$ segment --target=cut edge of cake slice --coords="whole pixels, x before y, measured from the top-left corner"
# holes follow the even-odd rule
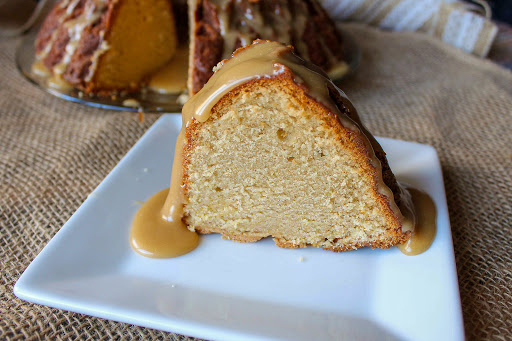
[[[400,210],[407,200],[389,167],[384,152],[373,137],[362,125],[351,103],[320,69],[302,60],[292,53],[292,48],[275,42],[258,41],[249,47],[237,50],[231,59],[223,62],[203,90],[185,105],[184,112],[183,185],[185,201],[184,218],[190,230],[202,233],[221,233],[224,238],[242,242],[251,242],[271,236],[278,246],[289,248],[311,245],[334,251],[344,251],[366,246],[374,248],[388,248],[409,239],[413,223]],[[199,117],[198,112],[187,112],[191,107],[199,108],[212,107],[205,117]]]

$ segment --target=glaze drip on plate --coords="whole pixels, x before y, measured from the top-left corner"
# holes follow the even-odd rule
[[[196,248],[199,242],[199,236],[195,233],[191,232],[184,226],[180,226],[176,227],[173,223],[168,221],[162,213],[162,207],[168,194],[168,188],[159,192],[149,199],[138,211],[133,221],[130,237],[130,241],[132,246],[135,251],[144,256],[152,258],[174,258],[188,253]]]

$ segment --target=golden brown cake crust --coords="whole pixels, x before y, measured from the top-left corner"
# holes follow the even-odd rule
[[[398,234],[388,238],[384,241],[374,242],[345,244],[337,246],[336,244],[331,247],[323,247],[324,250],[336,252],[341,252],[353,250],[363,247],[370,247],[373,249],[378,248],[383,249],[387,249],[401,243],[403,243],[409,239],[409,233],[404,234]],[[217,228],[212,228],[196,227],[195,231],[201,234],[209,234],[216,233],[221,234],[223,239],[229,240],[242,243],[249,243],[256,242],[264,238],[270,237],[272,236],[259,236],[235,234],[227,234],[224,230]],[[284,238],[278,238],[274,237],[273,240],[278,247],[285,248],[303,248],[309,246],[305,243],[299,244],[290,243]]]
[[[217,15],[216,9],[209,0],[198,1],[197,8],[194,13],[195,27],[193,34],[193,43],[192,60],[190,73],[191,79],[191,91],[193,95],[198,92],[213,74],[213,67],[222,59],[223,49],[223,39],[220,32],[220,26]]]
[[[386,238],[377,242],[367,242],[337,245],[335,240],[332,246],[325,249],[337,252],[345,251],[365,246],[376,248],[387,248],[406,241],[410,237],[410,232],[402,232],[401,220],[394,214],[388,197],[378,192],[379,175],[377,170],[373,167],[364,142],[365,136],[361,132],[348,129],[343,126],[339,117],[328,110],[325,106],[308,95],[306,89],[302,88],[295,83],[293,74],[289,70],[271,79],[252,80],[231,91],[220,100],[213,108],[209,120],[220,119],[219,108],[229,107],[240,92],[251,92],[251,89],[263,86],[268,87],[279,86],[286,89],[290,95],[295,97],[298,102],[314,109],[325,128],[334,131],[339,143],[348,143],[357,156],[359,165],[364,169],[363,173],[372,178],[374,184],[373,198],[381,208],[389,227]],[[188,197],[188,190],[190,185],[189,174],[189,168],[190,160],[195,148],[194,142],[196,137],[204,124],[192,119],[187,128],[185,135],[185,142],[183,150],[183,180],[185,197]],[[260,235],[230,234],[216,226],[195,226],[195,230],[200,234],[217,233],[223,234],[223,238],[241,242],[253,242],[269,235]],[[376,154],[383,167],[383,179],[389,188],[396,192],[398,188],[396,180],[388,166],[385,154],[380,147]],[[348,114],[349,117],[358,117],[350,103],[340,96],[332,96],[342,113],[350,110],[354,111]],[[306,247],[306,245],[299,245],[288,242],[284,236],[273,236],[276,245],[286,248]],[[399,197],[398,192],[394,196]]]

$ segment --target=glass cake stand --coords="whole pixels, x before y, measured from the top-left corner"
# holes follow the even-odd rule
[[[17,67],[22,74],[31,82],[35,84],[45,91],[53,95],[65,100],[100,108],[112,110],[152,112],[180,112],[183,104],[180,98],[181,93],[163,94],[147,89],[143,89],[134,93],[124,95],[108,96],[109,97],[87,95],[74,88],[58,88],[50,86],[48,81],[50,76],[44,75],[34,72],[32,66],[35,61],[35,51],[34,44],[38,30],[38,26],[29,32],[23,39],[17,51],[15,59]],[[353,72],[359,64],[361,52],[359,47],[352,35],[340,28],[340,32],[344,40],[343,53],[345,57],[345,61],[341,67],[334,67],[337,71],[333,79],[335,83],[339,82]]]

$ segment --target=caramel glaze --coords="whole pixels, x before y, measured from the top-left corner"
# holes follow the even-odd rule
[[[62,23],[66,31],[67,37],[67,41],[64,52],[57,63],[51,66],[52,73],[61,77],[65,72],[80,42],[82,35],[86,28],[95,24],[107,9],[108,5],[107,0],[91,0],[85,1],[83,10],[79,10],[81,0],[64,0],[58,4],[54,10],[59,12],[64,11],[58,18],[58,25],[56,25],[51,34],[41,47],[39,35],[36,41],[36,55],[37,61],[45,62],[46,58],[58,42],[60,30],[58,28]],[[104,32],[100,32],[100,40],[98,46],[92,56],[86,80],[90,80],[97,66],[98,59],[109,47],[107,43],[103,40],[104,36]],[[47,63],[46,67],[50,67]]]
[[[47,77],[46,81],[46,85],[51,88],[64,92],[70,91],[73,87],[65,78],[64,73],[65,73],[80,42],[82,35],[86,28],[91,26],[99,20],[102,14],[106,11],[108,4],[106,0],[90,0],[82,2],[79,0],[63,0],[52,11],[51,15],[55,15],[55,11],[60,14],[50,36],[43,39],[39,35],[36,41],[36,59],[32,67],[32,72],[38,76]],[[103,40],[104,32],[100,32],[100,40],[98,46],[92,56],[88,73],[85,78],[86,82],[90,80],[97,66],[98,59],[109,47],[107,43]],[[60,26],[63,26],[67,37],[64,51],[55,64],[50,65],[46,59],[54,47],[59,45]],[[81,4],[85,7],[80,8]]]
[[[40,60],[36,60],[32,65],[32,72],[36,75],[42,77],[48,77],[52,74],[51,73],[48,69]]]
[[[230,60],[225,60],[218,65],[215,73],[203,89],[194,96],[184,105],[182,113],[182,128],[177,139],[172,171],[170,189],[162,209],[157,206],[153,206],[165,219],[169,229],[174,230],[185,231],[187,227],[183,221],[186,200],[183,190],[183,180],[182,157],[186,127],[193,119],[203,123],[209,118],[213,107],[222,97],[235,88],[249,81],[265,78],[277,77],[283,73],[291,71],[294,76],[294,81],[307,91],[308,95],[316,100],[332,112],[338,115],[341,123],[345,128],[362,133],[363,139],[370,154],[371,163],[377,171],[378,192],[387,198],[392,211],[401,220],[403,232],[412,231],[414,227],[414,214],[410,197],[406,195],[407,191],[403,190],[399,201],[405,216],[396,204],[391,190],[385,184],[382,177],[382,167],[372,146],[377,143],[362,125],[355,111],[343,92],[337,88],[321,69],[303,60],[295,55],[292,48],[276,42],[257,40],[251,46],[237,50]],[[329,93],[335,90],[351,110],[350,117],[340,111]],[[155,227],[146,223],[146,228],[151,230]]]
[[[188,59],[188,48],[184,47],[180,47],[171,61],[154,74],[149,81],[148,88],[153,91],[164,94],[178,94],[186,90],[187,86],[187,81],[188,71],[187,67]]]
[[[165,189],[152,196],[138,211],[133,221],[130,237],[130,241],[132,246],[135,251],[144,256],[154,258],[174,258],[188,253],[196,248],[199,242],[199,238],[197,234],[188,230],[185,226],[177,226],[172,221],[168,221],[162,211],[162,207],[168,194],[168,189]]]
[[[54,14],[54,10],[62,14],[57,17],[58,24],[53,27],[50,36],[43,39],[40,36],[40,32],[36,40],[36,57],[41,60],[44,60],[48,55],[52,49],[57,40],[59,31],[57,28],[66,20],[70,18],[79,4],[81,0],[64,0],[56,6],[58,7],[54,9],[50,15]],[[45,23],[47,22],[43,23],[43,27],[47,24]],[[39,31],[43,32],[44,30]]]
[[[67,92],[72,90],[73,86],[70,84],[59,75],[55,74],[51,76],[46,80],[46,85],[50,88],[57,90],[61,92]]]
[[[31,69],[32,73],[39,77],[43,77],[44,80],[49,88],[57,90],[61,92],[67,92],[73,89],[73,86],[63,79],[61,75],[57,74],[53,74],[40,60],[36,60],[32,65]]]
[[[407,186],[407,191],[411,196],[415,214],[415,226],[410,238],[408,241],[396,247],[403,253],[411,256],[420,254],[426,251],[432,244],[437,232],[436,219],[437,212],[435,204],[428,194],[413,188]]]

